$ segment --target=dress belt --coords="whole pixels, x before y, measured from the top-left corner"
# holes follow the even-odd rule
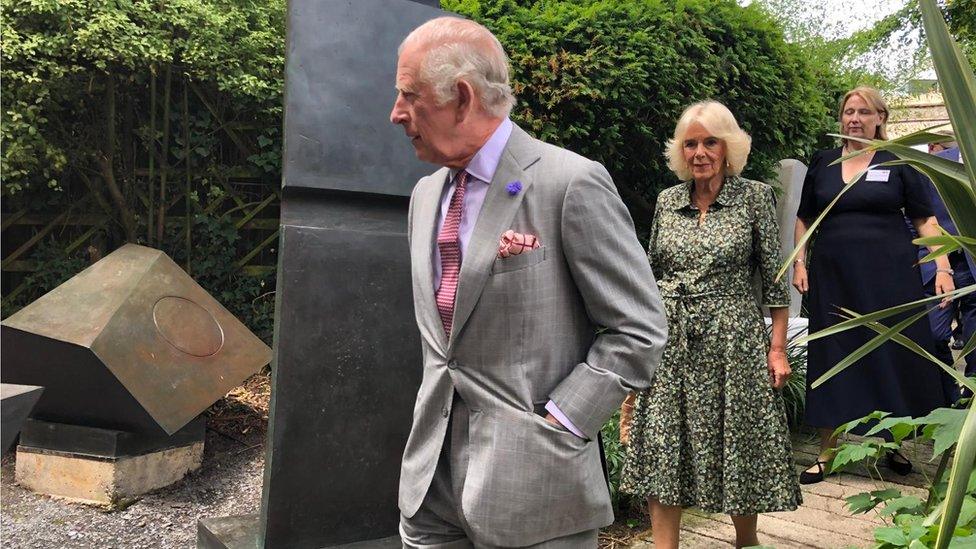
[[[714,297],[749,297],[751,294],[747,291],[737,291],[713,290],[702,292],[689,292],[683,284],[679,284],[675,291],[661,290],[661,297],[668,299],[673,299],[681,301],[695,300]]]
[[[734,291],[714,290],[694,293],[688,292],[684,284],[679,284],[675,291],[661,291],[661,295],[664,299],[673,300],[676,306],[675,318],[668,318],[669,340],[672,355],[669,360],[684,362],[691,359],[689,352],[687,322],[689,315],[687,305],[692,302],[715,297],[748,297],[751,293],[740,291]]]

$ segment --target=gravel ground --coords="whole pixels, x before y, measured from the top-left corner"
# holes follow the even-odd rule
[[[12,452],[3,458],[0,473],[0,541],[3,548],[116,548],[120,549],[161,548],[194,548],[196,543],[197,519],[210,517],[256,513],[260,506],[264,458],[263,446],[264,432],[253,431],[244,437],[237,433],[231,438],[208,428],[202,467],[175,484],[146,495],[124,510],[108,512],[95,507],[71,503],[31,492],[14,484],[15,459]]]

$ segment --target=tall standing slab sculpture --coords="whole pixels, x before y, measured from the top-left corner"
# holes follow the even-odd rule
[[[393,103],[397,46],[414,27],[441,14],[436,1],[378,0],[294,0],[289,3],[286,78],[284,169],[275,331],[272,402],[258,540],[264,548],[318,548],[386,538],[396,537],[398,518],[396,498],[400,460],[410,427],[415,394],[421,378],[419,337],[414,320],[406,230],[408,199],[415,181],[434,168],[418,161],[402,130],[389,124],[389,113]],[[198,544],[205,547],[231,547],[250,539],[246,524],[203,520]],[[218,541],[222,535],[235,542]]]
[[[782,257],[788,257],[794,248],[794,227],[796,219],[796,212],[799,205],[804,179],[808,168],[800,161],[793,159],[783,159],[777,167],[777,179],[783,192],[777,201],[777,217],[780,229],[780,236]],[[790,285],[791,298],[790,317],[794,318],[800,315],[802,297],[797,290]],[[784,276],[789,282],[792,278],[793,270],[792,265]]]

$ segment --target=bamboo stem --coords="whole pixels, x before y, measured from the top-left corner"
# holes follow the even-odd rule
[[[131,243],[136,241],[136,229],[134,216],[128,205],[115,177],[114,164],[116,141],[117,104],[116,91],[116,82],[114,76],[108,75],[106,85],[106,136],[105,147],[97,159],[103,180],[114,203],[119,212],[120,219],[122,223],[126,240]]]
[[[188,274],[191,274],[191,253],[192,249],[191,230],[192,226],[191,203],[191,183],[190,158],[190,128],[188,110],[188,78],[184,73],[182,107],[183,111],[184,147],[185,187],[184,198],[186,222],[185,234],[186,256],[186,262],[185,269]]]
[[[152,247],[154,240],[154,213],[155,181],[154,174],[156,147],[156,119],[157,79],[154,65],[150,67],[151,76],[150,85],[150,137],[147,144],[149,152],[148,181],[147,228],[147,243]]]
[[[164,86],[163,121],[163,133],[161,147],[162,151],[161,158],[161,168],[159,194],[159,206],[157,218],[157,229],[156,236],[158,245],[162,245],[164,234],[166,210],[166,190],[168,170],[169,145],[170,107],[172,83],[172,66],[167,64]]]

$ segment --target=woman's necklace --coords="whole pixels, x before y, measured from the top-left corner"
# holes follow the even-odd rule
[[[697,226],[701,227],[705,220],[709,209],[713,203],[719,192],[715,192],[710,199],[704,196],[705,193],[700,189],[696,188],[692,193],[692,202],[699,213],[698,215]]]

